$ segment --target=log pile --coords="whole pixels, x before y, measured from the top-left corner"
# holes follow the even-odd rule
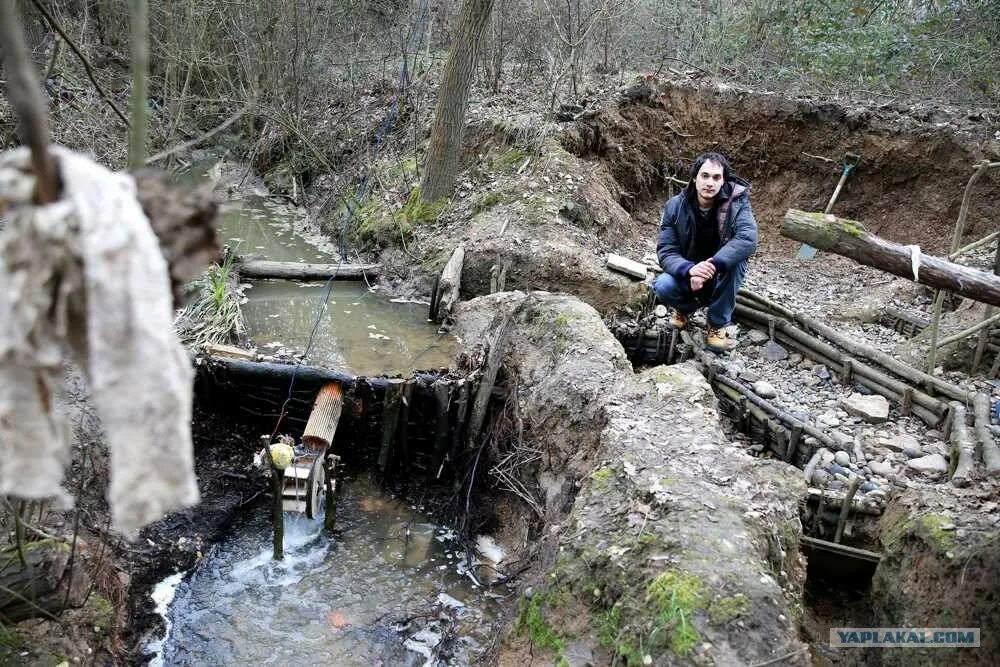
[[[988,395],[971,392],[940,378],[911,367],[872,347],[853,340],[821,322],[794,312],[747,290],[741,290],[737,299],[736,318],[746,324],[768,332],[772,339],[779,340],[817,362],[838,370],[842,382],[860,384],[894,402],[903,414],[915,414],[931,427],[948,429],[960,442],[954,446],[955,460],[959,462],[951,481],[956,485],[965,485],[976,476],[976,452],[981,451],[987,475],[1000,477],[1000,452],[990,427],[990,401]],[[741,382],[727,376],[715,356],[693,351],[703,363],[706,373],[719,396],[722,410],[743,431],[756,440],[758,452],[768,448],[781,459],[803,466],[823,447],[831,451],[850,447],[822,429],[802,422],[756,394]],[[632,362],[642,364],[672,363],[685,359],[677,351],[686,343],[678,343],[678,332],[658,325],[647,326],[638,322],[620,322],[610,325]],[[968,434],[965,405],[975,405],[975,429],[972,438]],[[961,426],[954,428],[954,420],[962,420]]]

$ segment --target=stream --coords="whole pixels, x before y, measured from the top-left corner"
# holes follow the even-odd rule
[[[366,475],[338,480],[337,531],[332,537],[323,532],[321,523],[290,512],[285,514],[284,561],[272,560],[270,511],[265,503],[236,520],[229,536],[214,546],[191,572],[171,575],[157,586],[152,596],[165,620],[166,635],[146,648],[155,655],[150,665],[222,665],[269,664],[407,665],[470,664],[489,644],[502,597],[481,587],[467,569],[477,563],[447,526],[439,526],[419,507],[392,496]],[[316,283],[270,280],[251,283],[243,309],[249,336],[261,353],[308,353],[307,362],[363,375],[398,374],[449,366],[457,342],[426,321],[426,305],[391,300],[361,281]],[[240,255],[254,254],[271,260],[337,263],[333,245],[309,228],[299,210],[263,197],[250,196],[223,206],[220,230],[223,241]]]
[[[332,367],[359,375],[408,374],[415,370],[447,368],[457,350],[453,336],[437,333],[437,327],[427,322],[427,304],[393,300],[368,287],[365,281],[334,281],[308,354],[308,363]],[[296,208],[261,197],[250,196],[223,206],[220,236],[237,254],[262,256],[270,260],[337,264],[338,260],[334,246],[309,226]],[[262,353],[305,352],[328,287],[325,282],[301,282],[282,280],[254,281],[246,293],[248,300],[242,307],[249,336]]]
[[[272,560],[270,517],[264,508],[238,521],[229,538],[214,548],[192,574],[178,585],[169,611],[170,628],[159,665],[295,664],[382,665],[469,664],[490,640],[490,627],[500,604],[462,574],[464,555],[451,530],[437,525],[417,507],[386,495],[372,480],[365,476],[345,481],[346,489],[338,505],[338,536],[331,539],[322,534],[322,521],[286,514],[285,557],[281,562]]]

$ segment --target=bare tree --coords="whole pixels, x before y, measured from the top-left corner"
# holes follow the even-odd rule
[[[424,201],[436,201],[450,195],[458,169],[458,161],[463,133],[469,90],[474,76],[479,43],[485,26],[490,17],[494,0],[463,0],[454,41],[445,65],[437,102],[420,194]]]

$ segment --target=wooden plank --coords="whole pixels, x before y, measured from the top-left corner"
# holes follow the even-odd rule
[[[849,546],[803,535],[800,538],[800,543],[808,547],[827,551],[848,557],[864,560],[871,562],[878,563],[881,559],[882,555],[876,552]]]
[[[207,343],[203,347],[204,352],[209,355],[252,361],[256,361],[256,352],[229,345]]]
[[[614,253],[609,253],[607,257],[607,261],[606,265],[608,269],[639,279],[645,279],[647,274],[647,268],[645,264],[635,261]]]

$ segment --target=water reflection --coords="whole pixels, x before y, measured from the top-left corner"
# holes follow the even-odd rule
[[[435,327],[424,321],[426,307],[410,303],[394,303],[369,291],[363,282],[333,282],[324,313],[317,328],[308,361],[312,364],[334,367],[362,375],[391,374],[448,367],[457,347],[451,335],[438,334]],[[288,281],[259,281],[247,292],[248,302],[242,307],[249,334],[262,353],[283,348],[305,351],[327,288],[324,283],[299,283]]]
[[[397,303],[370,291],[364,281],[334,282],[325,312],[318,326],[307,361],[312,364],[332,367],[359,375],[399,374],[408,375],[413,371],[447,368],[458,348],[452,336],[438,334],[435,326],[426,321],[426,306],[410,303]],[[220,236],[237,254],[258,256],[272,260],[317,263],[338,263],[338,257],[332,243],[312,227],[299,209],[261,197],[249,196],[225,205],[220,226]],[[249,336],[260,351],[267,354],[279,351],[305,352],[326,290],[325,284],[276,281],[254,281],[243,310]]]

